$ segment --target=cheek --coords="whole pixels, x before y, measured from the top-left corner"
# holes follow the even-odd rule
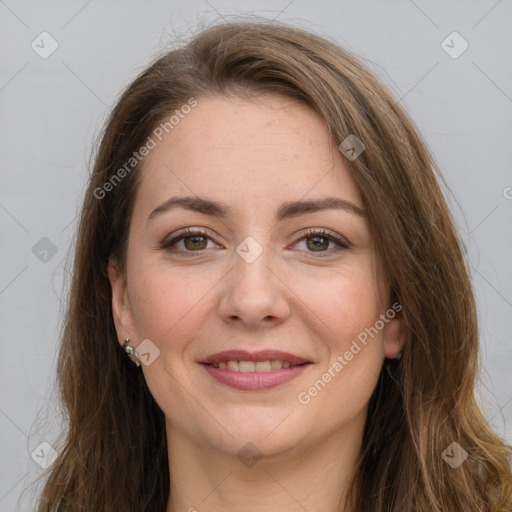
[[[136,329],[140,339],[149,338],[158,344],[165,344],[167,339],[173,339],[173,344],[178,343],[182,336],[189,332],[193,332],[193,325],[197,325],[197,316],[200,311],[201,301],[205,299],[208,292],[214,284],[212,277],[190,269],[156,265],[139,266],[134,261],[132,276],[128,282],[128,286]]]
[[[298,398],[301,404],[310,401],[314,403],[315,416],[329,425],[341,426],[344,422],[358,414],[368,401],[376,385],[383,361],[382,330],[373,330],[376,323],[383,312],[380,307],[377,292],[371,281],[360,275],[360,279],[338,279],[335,285],[323,288],[323,293],[315,295],[316,305],[312,305],[321,313],[322,322],[316,322],[319,329],[315,334],[318,336],[320,349],[324,355],[322,363]]]
[[[374,388],[383,360],[383,331],[374,328],[383,312],[378,288],[373,273],[363,266],[357,271],[351,270],[334,275],[315,286],[315,293],[309,293],[308,306],[316,313],[315,332],[324,363],[320,366],[311,383],[312,385],[320,378],[317,388],[322,389],[324,384],[327,390],[320,401],[337,401],[349,407],[350,402],[356,410],[369,398]]]
[[[297,287],[298,293],[301,297],[308,297],[304,301],[315,315],[315,325],[321,330],[323,342],[328,342],[329,347],[335,351],[345,351],[347,345],[369,326],[373,325],[381,313],[379,295],[376,282],[372,272],[364,264],[359,267],[342,269],[314,281],[307,279],[302,279]]]

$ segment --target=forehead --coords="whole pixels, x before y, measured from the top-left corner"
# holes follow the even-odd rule
[[[146,158],[142,167],[138,200],[146,210],[173,195],[183,194],[215,197],[239,207],[274,206],[279,203],[304,198],[311,199],[335,195],[363,206],[359,192],[334,141],[330,138],[326,124],[310,107],[290,98],[272,93],[249,99],[217,97],[199,99],[198,104],[158,141]]]

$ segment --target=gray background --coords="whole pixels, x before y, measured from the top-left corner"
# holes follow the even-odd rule
[[[30,1],[0,0],[0,142],[2,171],[0,175],[0,319],[1,323],[0,420],[0,512],[12,512],[22,492],[43,470],[35,461],[49,450],[40,442],[54,443],[59,429],[57,401],[51,393],[55,372],[55,359],[65,286],[66,257],[73,240],[76,214],[83,191],[93,142],[119,93],[158,51],[199,24],[205,24],[221,16],[230,19],[247,13],[278,18],[332,37],[367,59],[368,63],[412,115],[447,179],[447,195],[467,248],[477,294],[482,340],[483,384],[478,394],[489,422],[512,443],[512,235],[512,143],[512,31],[512,1],[362,1],[292,0],[239,2],[218,0],[189,0],[184,6],[176,1]],[[455,30],[470,44],[467,50],[455,59],[448,55],[441,43]],[[45,60],[31,47],[32,41],[42,46],[40,34],[45,30],[58,42],[58,49]],[[30,491],[25,492],[19,510],[32,510]],[[457,52],[462,44],[452,37],[446,42]]]

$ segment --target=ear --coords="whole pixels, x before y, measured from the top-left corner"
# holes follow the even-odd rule
[[[122,347],[127,337],[135,341],[136,337],[136,331],[128,291],[125,273],[121,271],[116,260],[110,258],[108,265],[108,275],[112,291],[112,306],[113,318],[119,342]]]
[[[407,331],[403,323],[403,320],[398,316],[393,317],[395,318],[390,319],[385,328],[384,333],[384,353],[386,358],[391,359],[395,359],[401,353],[406,341],[407,335]]]

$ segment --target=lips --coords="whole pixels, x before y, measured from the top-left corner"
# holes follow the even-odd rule
[[[290,381],[302,374],[311,366],[312,362],[290,353],[274,350],[264,350],[252,353],[241,350],[229,350],[210,355],[200,362],[208,374],[219,383],[239,390],[250,391],[261,391],[270,389]]]
[[[200,362],[203,364],[212,364],[226,363],[229,361],[250,361],[254,362],[279,361],[287,363],[290,367],[312,362],[298,356],[286,352],[275,350],[264,350],[252,353],[242,350],[229,350],[210,355]]]

